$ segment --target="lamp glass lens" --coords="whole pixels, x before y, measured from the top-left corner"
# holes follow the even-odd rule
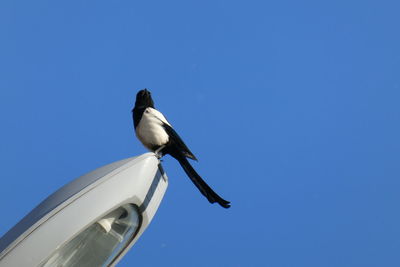
[[[140,225],[140,216],[137,207],[128,203],[114,210],[87,228],[71,240],[54,251],[40,266],[44,267],[55,266],[108,266],[118,256],[121,251],[125,249],[136,233]]]

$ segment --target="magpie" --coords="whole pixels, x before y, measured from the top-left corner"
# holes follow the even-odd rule
[[[146,148],[155,153],[160,159],[163,155],[169,154],[178,161],[187,175],[203,195],[207,198],[210,203],[214,203],[216,202],[224,208],[230,208],[230,202],[225,200],[212,190],[194,169],[187,159],[198,160],[189,149],[161,112],[155,109],[153,100],[150,91],[144,89],[137,92],[135,105],[132,110],[132,114],[136,136]]]

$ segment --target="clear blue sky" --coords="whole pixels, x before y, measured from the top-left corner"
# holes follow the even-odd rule
[[[400,5],[398,1],[171,1],[31,1],[1,0],[0,5],[0,156],[1,176],[0,185],[0,236],[49,194],[72,179],[105,164],[146,152],[134,135],[130,112],[137,90],[147,87],[152,91],[157,107],[166,115],[199,160],[194,166],[216,191],[233,203],[229,211],[210,204],[199,193],[173,159],[166,157],[163,164],[170,179],[169,187],[160,209],[149,228],[118,266],[234,266],[309,267],[400,266],[400,123]]]

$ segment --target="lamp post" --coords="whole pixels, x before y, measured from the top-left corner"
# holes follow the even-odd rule
[[[152,219],[159,206],[168,185],[168,179],[161,166],[159,161],[153,153],[147,153],[139,156],[115,162],[102,167],[74,180],[51,195],[35,208],[0,239],[0,267],[19,266],[17,267],[48,266],[114,266],[132,246],[144,231]]]

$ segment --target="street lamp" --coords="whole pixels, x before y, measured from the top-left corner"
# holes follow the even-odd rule
[[[147,153],[140,156],[126,159],[104,166],[74,180],[61,188],[41,203],[26,216],[0,239],[0,267],[12,266],[25,267],[40,266],[44,267],[53,266],[114,266],[137,240],[149,224],[159,206],[168,185],[168,179],[154,153]]]

